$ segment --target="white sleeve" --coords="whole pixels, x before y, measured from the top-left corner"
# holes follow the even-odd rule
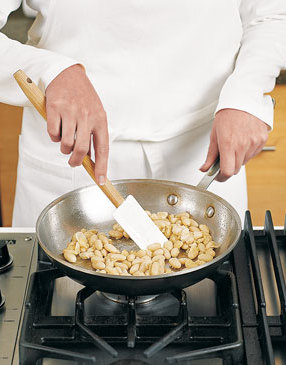
[[[257,117],[266,123],[271,127],[273,126],[273,106],[271,97],[264,94],[272,91],[275,85],[275,79],[279,74],[280,70],[286,67],[286,0],[241,0],[240,12],[243,28],[243,33],[240,49],[237,58],[234,71],[227,80],[222,88],[216,112],[222,109],[231,108],[245,111]]]
[[[46,50],[23,44],[17,41],[11,40],[2,33],[0,33],[0,102],[21,106],[26,106],[30,105],[26,97],[21,90],[14,79],[13,74],[19,69],[24,70],[29,77],[44,90],[53,79],[61,72],[68,67],[79,62],[71,58]],[[21,0],[5,0],[1,0],[0,9],[0,29],[5,25],[9,13],[18,8],[21,4]]]

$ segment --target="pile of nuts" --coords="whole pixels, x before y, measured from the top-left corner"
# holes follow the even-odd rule
[[[216,256],[215,249],[220,246],[213,241],[208,227],[203,224],[199,224],[186,212],[174,215],[166,212],[151,213],[147,210],[146,212],[166,237],[166,241],[162,247],[159,243],[155,243],[147,247],[147,250],[131,251],[124,250],[120,252],[112,238],[116,240],[124,238],[129,238],[127,234],[119,224],[114,224],[108,238],[105,233],[99,232],[95,229],[89,230],[84,229],[74,234],[71,241],[63,252],[64,259],[72,263],[76,263],[78,257],[83,260],[90,260],[93,269],[100,273],[106,273],[114,275],[141,276],[159,275],[172,272],[195,267],[210,261]]]

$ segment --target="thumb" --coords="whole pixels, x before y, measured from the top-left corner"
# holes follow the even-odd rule
[[[219,156],[219,151],[216,136],[215,134],[212,134],[210,139],[210,143],[205,163],[200,167],[200,171],[205,172],[210,168],[217,158],[218,154]]]

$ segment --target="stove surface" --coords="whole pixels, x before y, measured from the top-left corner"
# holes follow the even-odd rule
[[[13,258],[13,262],[12,266],[0,274],[0,289],[5,299],[5,305],[0,310],[0,364],[4,365],[19,364],[17,342],[19,338],[20,326],[24,304],[24,299],[26,292],[29,278],[31,270],[35,270],[36,259],[36,255],[33,256],[35,246],[34,241],[35,237],[33,233],[12,233],[14,232],[4,233],[0,232],[0,242],[6,243],[10,254]],[[34,257],[34,264],[32,267],[33,257]]]
[[[107,352],[93,345],[89,338],[82,339],[78,345],[83,353],[96,355],[96,363],[103,364],[112,364],[120,360],[122,364],[130,364],[130,359],[137,360],[143,360],[147,364],[165,364],[165,357],[174,356],[179,352],[185,352],[190,350],[190,341],[186,337],[180,341],[178,340],[174,346],[170,345],[168,349],[164,349],[164,357],[160,351],[149,358],[144,358],[143,353],[151,344],[170,331],[181,321],[176,319],[180,309],[180,303],[173,295],[169,294],[160,295],[146,303],[136,305],[136,316],[137,320],[136,335],[142,339],[134,341],[134,345],[128,344],[133,335],[129,336],[128,331],[135,329],[128,325],[128,317],[132,315],[132,309],[128,303],[119,304],[107,298],[105,294],[96,291],[84,301],[84,324],[91,330],[111,344],[118,352],[117,360],[113,359]],[[54,282],[52,302],[48,306],[51,315],[41,317],[41,312],[47,312],[45,305],[39,301],[31,304],[30,308],[42,308],[37,312],[32,314],[33,318],[37,318],[35,325],[41,329],[40,336],[45,345],[50,346],[66,336],[65,328],[68,324],[72,325],[73,319],[76,314],[75,301],[77,294],[84,287],[65,277],[59,277]],[[202,341],[220,344],[220,336],[229,330],[224,328],[223,321],[217,319],[216,285],[212,280],[207,279],[185,290],[189,315],[193,320],[196,316],[197,323],[193,322],[193,349],[200,348]],[[50,281],[43,277],[33,278],[40,281],[33,288],[41,287],[45,298],[49,298],[49,288],[44,283]],[[215,327],[218,322],[217,329],[211,327],[209,338],[194,332],[207,325]],[[204,364],[223,364],[218,358],[217,361],[212,359],[204,362]],[[63,362],[54,360],[44,360],[44,364],[59,364]],[[58,328],[57,332],[43,328],[43,323],[49,323],[50,328]],[[219,279],[229,281],[223,274]],[[193,360],[192,364],[202,364]],[[57,325],[57,316],[61,325]],[[173,338],[180,337],[180,332]],[[216,331],[220,331],[220,335],[216,335]],[[153,336],[150,341],[150,331]],[[209,320],[213,316],[213,321]],[[72,334],[68,332],[68,337]]]
[[[0,310],[0,365],[19,365],[19,338],[21,333],[22,364],[34,365],[35,363],[26,350],[33,341],[41,346],[51,348],[55,355],[58,348],[79,353],[87,357],[79,364],[90,364],[95,363],[105,365],[133,365],[154,364],[158,365],[170,363],[197,365],[220,365],[224,364],[259,365],[286,365],[286,293],[285,289],[286,263],[286,229],[273,230],[271,216],[267,217],[265,228],[253,233],[248,219],[245,226],[244,237],[234,251],[230,261],[223,264],[216,277],[206,279],[191,287],[184,289],[187,312],[185,311],[181,293],[159,295],[145,304],[136,304],[125,301],[118,303],[100,292],[87,289],[62,274],[47,263],[40,264],[40,269],[31,278],[28,290],[28,279],[37,267],[37,246],[34,233],[0,233],[0,240],[7,240],[9,251],[14,259],[12,268],[0,274],[0,288],[6,299],[5,307]],[[224,334],[231,332],[231,340],[238,349],[244,351],[243,360],[234,362],[230,358],[225,363],[215,351],[210,359],[191,359],[184,361],[176,356],[180,353],[192,352],[205,347],[207,356],[211,354],[214,344],[221,345],[225,343]],[[172,330],[174,343],[157,352],[149,346]],[[99,336],[118,352],[118,357],[113,357],[104,350],[105,343],[95,346],[87,329]],[[40,365],[78,364],[68,356],[69,360],[45,358]],[[186,320],[185,332],[174,330],[181,320]],[[24,297],[27,292],[25,316],[23,323]],[[142,355],[147,348],[150,356],[154,350],[154,355],[150,357]],[[201,335],[208,325],[208,337]],[[182,315],[182,319],[174,320],[178,314]],[[240,324],[237,332],[233,323]],[[137,326],[134,331],[134,317],[136,318]],[[239,340],[240,333],[242,338],[241,344]]]

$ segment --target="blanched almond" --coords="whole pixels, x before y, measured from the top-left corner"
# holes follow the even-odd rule
[[[174,268],[177,269],[181,268],[181,264],[179,260],[176,258],[171,258],[169,261],[169,265]]]
[[[67,261],[71,263],[75,263],[77,260],[76,256],[73,251],[69,250],[64,250],[63,253],[64,257]]]
[[[119,253],[119,250],[113,245],[109,243],[105,243],[107,244],[104,244],[104,247],[108,252],[113,253]]]
[[[159,243],[155,243],[147,246],[148,250],[153,251],[154,251],[161,248],[161,244]]]

